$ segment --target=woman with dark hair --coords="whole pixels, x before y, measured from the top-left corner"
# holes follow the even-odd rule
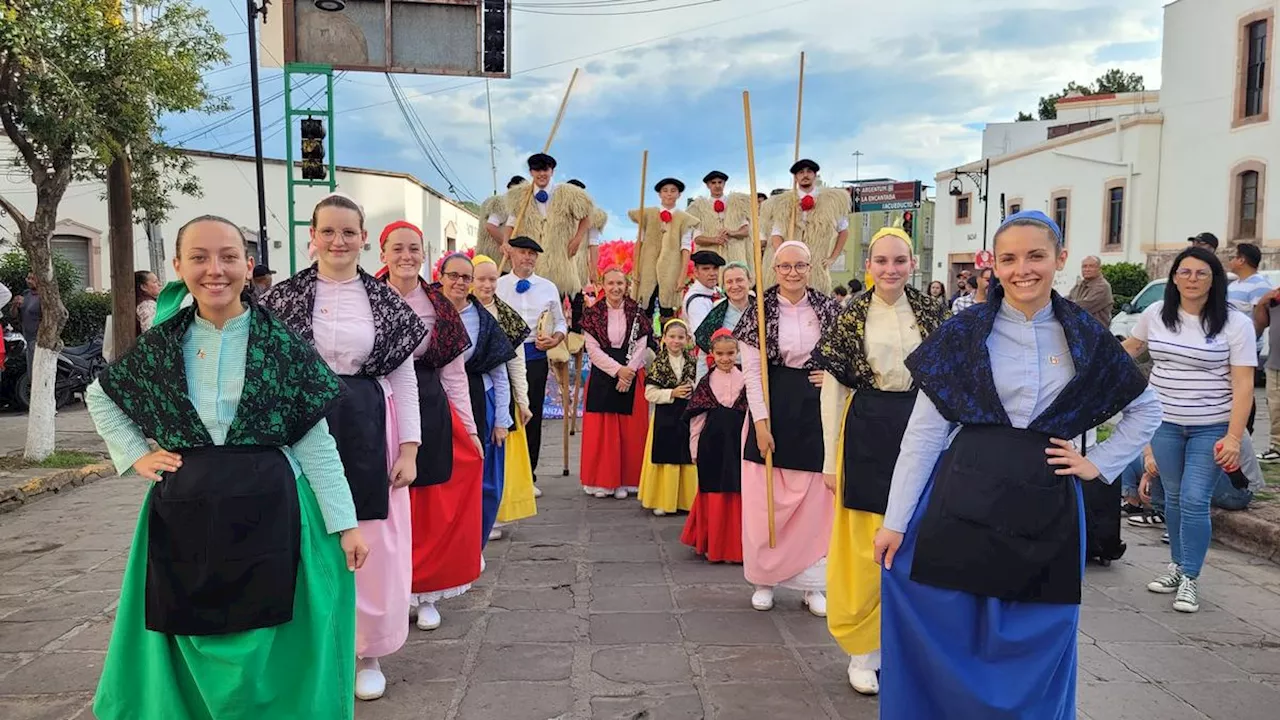
[[[1160,396],[1164,418],[1151,443],[1165,497],[1165,520],[1169,535],[1171,562],[1168,571],[1147,584],[1151,592],[1175,595],[1174,610],[1191,613],[1199,610],[1198,580],[1211,538],[1210,502],[1222,469],[1240,465],[1241,445],[1252,403],[1254,369],[1257,362],[1252,324],[1245,314],[1230,311],[1227,296],[1228,279],[1221,263],[1213,252],[1193,245],[1177,255],[1171,268],[1163,301],[1154,303],[1143,312],[1124,346],[1134,357],[1149,349],[1153,364],[1149,380]]]
[[[157,303],[162,287],[157,276],[153,273],[148,271],[135,271],[136,332],[139,336],[151,328],[156,314]]]
[[[989,300],[944,322],[904,361],[919,392],[894,468],[883,525],[874,538],[874,555],[881,564],[881,720],[918,720],[922,718],[1034,718],[1038,720],[1073,720],[1076,716],[1077,649],[1085,539],[1082,482],[1113,482],[1153,434],[1159,422],[1159,399],[1114,337],[1091,316],[1053,291],[1053,280],[1068,258],[1057,223],[1036,210],[1011,215],[994,235],[996,274],[1002,281]],[[1123,411],[1123,416],[1110,438],[1083,455],[1076,444],[1089,429]]]
[[[946,301],[946,290],[944,285],[941,281],[935,280],[929,284],[927,295],[931,298],[944,305],[944,307],[948,305]]]
[[[417,382],[412,355],[428,331],[413,309],[389,286],[363,271],[357,261],[367,237],[363,208],[349,197],[335,192],[319,201],[312,213],[310,236],[316,263],[273,288],[261,303],[310,344],[342,379],[347,390],[327,418],[337,444],[361,528],[372,549],[370,561],[356,574],[357,594],[356,652],[358,656],[355,696],[369,701],[383,696],[387,684],[378,659],[398,651],[407,640],[412,564],[411,512],[408,487],[417,477],[417,453],[421,438]]]

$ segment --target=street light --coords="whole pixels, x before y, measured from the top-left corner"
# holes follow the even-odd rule
[[[345,0],[314,0],[314,6],[319,10],[327,12],[340,12],[344,10],[346,4]]]
[[[986,159],[981,170],[975,171],[963,171],[957,168],[953,171],[953,178],[950,182],[948,194],[953,197],[959,197],[963,195],[963,183],[960,176],[965,177],[972,181],[979,194],[979,201],[983,203],[984,211],[983,236],[983,250],[987,250],[988,234],[988,215],[989,173],[990,160]]]

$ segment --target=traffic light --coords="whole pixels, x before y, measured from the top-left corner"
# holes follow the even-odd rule
[[[914,237],[913,228],[914,213],[911,211],[906,211],[903,215],[903,231],[908,235]]]
[[[506,15],[507,3],[502,0],[484,0],[481,28],[482,42],[482,70],[486,73],[507,73],[507,33],[509,22]]]
[[[327,176],[327,170],[324,160],[324,140],[326,136],[326,132],[320,119],[306,118],[301,121],[302,153],[302,176],[304,180],[325,180]]]

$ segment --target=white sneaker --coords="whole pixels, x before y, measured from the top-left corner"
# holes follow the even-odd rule
[[[614,497],[617,499],[626,499],[628,495],[626,488],[618,488],[614,493]]]
[[[540,488],[535,485],[533,489],[533,496],[536,498],[541,498],[543,494]]]
[[[609,497],[609,492],[602,490],[594,492],[594,497],[601,499]]]
[[[486,560],[482,553],[480,560],[480,571],[482,575],[486,568]]]
[[[751,598],[752,607],[756,610],[761,611],[766,611],[771,610],[774,604],[774,595],[772,587],[757,587]]]
[[[657,517],[664,517],[667,513],[660,509],[653,509],[653,515]]]
[[[419,606],[417,620],[417,626],[420,630],[427,631],[436,629],[441,625],[442,619],[440,614],[433,603],[424,603]]]
[[[355,694],[358,699],[365,701],[370,701],[378,699],[384,695],[386,687],[386,679],[380,668],[378,661],[374,659],[358,659],[355,689]]]
[[[864,695],[877,695],[879,690],[878,676],[876,672],[877,671],[855,667],[856,661],[852,658],[847,673],[850,684],[855,691]]]
[[[1167,572],[1159,576],[1147,585],[1147,589],[1152,592],[1160,594],[1171,594],[1177,592],[1184,576],[1179,566],[1171,563],[1168,566]]]
[[[818,617],[826,617],[827,613],[827,603],[824,593],[815,591],[810,591],[804,593],[803,602],[812,614]]]
[[[488,538],[490,541],[499,540],[503,537],[503,531],[495,526],[489,533]]]
[[[1197,579],[1183,574],[1173,605],[1173,609],[1178,612],[1191,613],[1198,612],[1200,606],[1198,600],[1198,583]]]

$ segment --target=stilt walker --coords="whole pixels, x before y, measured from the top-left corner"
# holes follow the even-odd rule
[[[675,316],[681,305],[683,286],[695,231],[699,221],[692,215],[677,208],[677,203],[686,186],[678,179],[667,177],[654,184],[654,191],[659,195],[660,203],[656,208],[632,210],[628,213],[630,219],[640,225],[643,241],[636,249],[635,264],[639,269],[637,282],[639,302],[649,315],[656,309],[663,320]]]
[[[504,193],[488,197],[481,205],[477,216],[485,223],[477,237],[476,253],[496,258],[505,256],[506,234],[506,227],[513,214],[507,204],[508,194]],[[524,177],[516,175],[509,180],[506,187],[508,191],[517,186],[526,182]]]
[[[750,218],[750,199],[745,193],[725,193],[724,188],[729,176],[718,169],[707,174],[703,179],[710,196],[697,198],[686,210],[700,221],[693,240],[693,252],[708,251],[719,255],[726,263],[735,261],[747,263],[753,273],[758,264],[752,256],[753,244],[749,238]]]

